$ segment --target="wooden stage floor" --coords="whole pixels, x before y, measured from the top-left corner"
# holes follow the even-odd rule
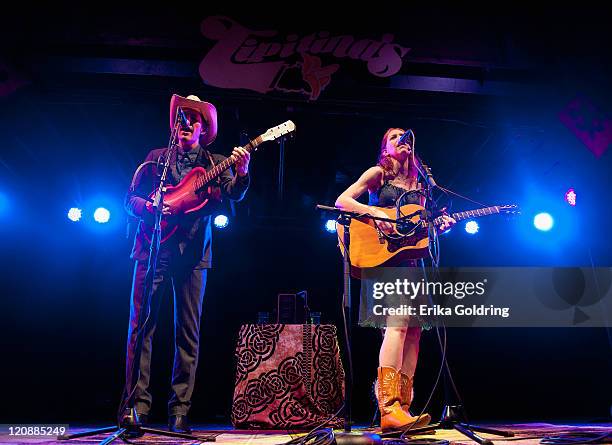
[[[496,444],[535,445],[540,443],[540,439],[547,435],[558,434],[570,432],[594,432],[604,434],[612,431],[612,424],[582,424],[578,425],[539,423],[530,423],[526,424],[505,424],[485,425],[495,428],[509,430],[515,433],[515,437],[509,438],[499,438],[484,434],[483,436],[492,439]],[[287,431],[235,430],[230,427],[215,425],[193,425],[194,435],[201,436],[213,434],[218,445],[280,445],[300,435],[300,433],[291,434]],[[106,438],[109,434],[102,434],[95,436],[64,441],[58,441],[51,437],[44,438],[40,437],[11,437],[3,432],[0,436],[0,444],[6,444],[89,445],[98,443]],[[426,435],[414,436],[420,438],[429,438],[448,441],[452,445],[458,445],[462,444],[471,445],[476,443],[454,430],[440,430],[434,435]],[[132,444],[162,444],[167,445],[176,444],[213,443],[147,435],[137,439],[129,439]],[[70,433],[76,433],[101,427],[101,425],[70,426]],[[124,443],[119,439],[112,443],[120,444]],[[355,432],[365,430],[364,428],[355,428]],[[154,428],[163,428],[163,425],[153,425]],[[612,443],[612,437],[608,437],[608,443]]]

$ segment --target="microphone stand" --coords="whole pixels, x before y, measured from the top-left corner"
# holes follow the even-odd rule
[[[476,432],[485,433],[505,437],[514,437],[512,432],[477,426],[466,423],[467,419],[464,407],[460,404],[451,404],[447,386],[450,379],[457,396],[461,400],[454,384],[444,349],[442,355],[444,394],[444,404],[440,421],[423,427],[415,428],[408,427],[403,431],[380,434],[382,438],[398,437],[403,440],[407,437],[420,434],[435,433],[436,430],[442,429],[449,430],[454,429],[481,445],[493,445],[492,440],[479,436]],[[415,164],[425,184],[426,207],[429,202],[435,207],[435,203],[433,199],[433,188],[438,187],[428,166],[415,154]],[[424,212],[430,236],[430,245],[434,245],[435,255],[430,252],[434,267],[438,268],[439,254],[437,229],[433,222],[435,208],[429,208]],[[398,219],[408,218],[413,215],[409,215]],[[424,271],[424,259],[421,259]]]
[[[350,223],[353,218],[368,219],[375,221],[384,221],[393,223],[395,220],[388,218],[376,217],[366,214],[323,205],[317,205],[316,208],[320,210],[330,212],[338,215],[338,224],[344,225],[343,240],[342,238],[343,250],[343,311],[345,334],[345,341],[346,355],[348,363],[348,372],[345,372],[344,413],[344,438],[338,438],[345,443],[364,444],[370,444],[381,443],[380,435],[368,433],[361,433],[357,436],[351,433],[352,413],[352,397],[353,371],[351,347],[352,340],[351,294],[350,271],[351,273],[350,250]]]
[[[136,341],[133,358],[127,374],[124,390],[124,399],[119,409],[121,413],[117,426],[102,428],[75,434],[58,436],[57,440],[68,440],[96,435],[104,433],[113,433],[99,444],[107,445],[118,439],[127,442],[130,438],[139,437],[147,433],[170,437],[188,439],[200,442],[215,441],[215,436],[207,436],[199,437],[189,434],[180,433],[146,427],[142,426],[135,407],[135,394],[139,376],[139,368],[146,325],[150,317],[154,278],[157,270],[157,263],[161,237],[161,223],[163,215],[164,196],[170,163],[178,146],[176,142],[179,130],[182,122],[181,115],[182,111],[177,112],[166,155],[162,172],[152,203],[155,223],[152,233],[148,263],[145,279],[144,301],[140,308],[136,330]]]

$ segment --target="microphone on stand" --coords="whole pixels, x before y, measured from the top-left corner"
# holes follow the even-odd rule
[[[420,174],[431,187],[437,187],[437,185],[428,166],[417,156],[415,152],[414,141],[414,134],[412,130],[408,129],[403,134],[398,141],[397,146],[410,142],[411,148],[414,155],[415,165]]]
[[[177,107],[177,116],[179,120],[181,129],[191,129],[191,126],[189,121],[185,115],[181,107]]]
[[[414,135],[411,129],[408,129],[400,138],[397,144],[397,146],[404,144],[409,140],[411,141],[411,146],[413,150],[415,148],[413,147],[412,146],[412,142],[414,139]]]

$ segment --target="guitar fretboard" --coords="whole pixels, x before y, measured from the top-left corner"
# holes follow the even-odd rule
[[[474,210],[470,210],[462,212],[452,213],[451,217],[457,221],[477,217],[485,216],[500,213],[500,206],[493,206]],[[442,216],[435,218],[434,222],[437,226],[442,223]]]
[[[218,177],[222,173],[228,169],[235,164],[236,160],[235,156],[231,156],[226,159],[213,167],[204,174],[199,177],[195,183],[195,191],[203,187],[210,182]],[[262,136],[259,136],[251,141],[243,147],[246,150],[250,153],[259,145],[263,142]]]

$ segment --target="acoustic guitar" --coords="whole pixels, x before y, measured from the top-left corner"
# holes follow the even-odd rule
[[[398,218],[396,208],[389,208],[375,207],[387,214],[388,218],[395,220],[393,233],[389,234],[383,232],[372,219],[353,218],[350,223],[350,259],[352,267],[361,268],[366,268],[384,265],[400,264],[402,260],[423,258],[428,255],[429,239],[424,207],[417,204],[408,204],[400,207],[400,218]],[[449,215],[457,221],[496,214],[505,214],[518,213],[517,205],[504,205],[483,208],[454,213]],[[337,231],[340,250],[344,254],[343,238],[345,229],[343,225],[337,223]],[[439,227],[442,223],[442,216],[433,219],[433,224]]]

